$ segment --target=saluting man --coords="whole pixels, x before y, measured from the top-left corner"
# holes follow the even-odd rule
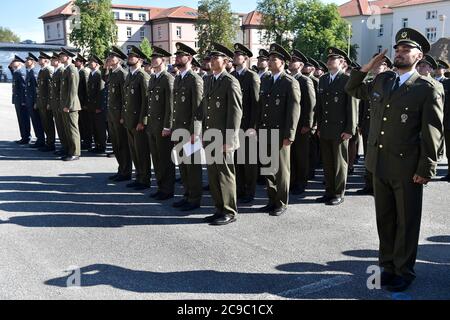
[[[173,92],[174,78],[166,69],[165,59],[171,57],[170,53],[158,47],[153,47],[151,59],[151,65],[155,72],[150,78],[148,90],[148,102],[147,107],[143,112],[144,123],[149,142],[149,147],[157,182],[157,191],[151,194],[152,198],[161,201],[170,199],[174,197],[175,175],[175,165],[172,160],[173,142],[171,141],[173,112]]]
[[[258,175],[258,167],[257,162],[250,163],[251,152],[250,143],[257,144],[256,133],[256,129],[259,113],[259,95],[261,79],[254,71],[247,69],[249,58],[253,57],[252,51],[242,44],[236,43],[234,46],[234,61],[235,69],[231,74],[238,79],[241,87],[243,99],[243,113],[241,123],[241,128],[244,132],[245,136],[241,137],[240,145],[242,150],[238,150],[235,155],[235,159],[244,161],[244,163],[240,163],[236,161],[236,171],[237,197],[240,202],[244,204],[252,202],[254,199],[256,191],[256,186]],[[241,151],[242,159],[238,156]],[[254,155],[255,160],[257,160],[257,155]]]
[[[281,46],[277,44],[270,45],[269,60],[269,68],[272,75],[263,79],[260,94],[260,103],[261,117],[259,121],[259,129],[268,130],[268,140],[266,144],[269,158],[278,157],[279,168],[272,168],[270,174],[266,175],[269,203],[260,210],[268,213],[272,216],[279,216],[287,212],[289,199],[290,175],[290,158],[291,146],[295,139],[298,123],[300,118],[301,110],[300,102],[301,94],[299,83],[296,79],[286,73],[285,68],[286,63],[291,60],[291,55]],[[277,142],[272,141],[272,135],[277,130],[279,139]],[[272,143],[278,143],[276,154],[272,154]],[[268,165],[263,165],[263,167],[268,167]],[[273,165],[272,160],[270,165]]]
[[[194,49],[182,43],[176,43],[177,50],[176,54],[176,66],[180,69],[180,74],[175,78],[173,94],[174,94],[174,104],[172,130],[183,129],[189,131],[191,138],[191,143],[195,143],[198,138],[194,123],[197,120],[196,115],[198,110],[201,106],[203,95],[203,79],[196,73],[191,68],[194,62],[194,57],[197,53]],[[202,183],[202,166],[199,151],[190,157],[190,163],[183,163],[179,164],[181,179],[184,186],[184,195],[183,199],[173,204],[173,206],[185,212],[194,210],[200,207],[203,192]]]
[[[292,54],[291,60],[289,64],[289,68],[291,75],[299,82],[301,94],[301,111],[299,123],[297,128],[295,141],[291,147],[291,192],[295,195],[300,195],[304,193],[308,182],[310,162],[310,140],[314,117],[314,108],[316,104],[316,92],[312,79],[302,74],[303,65],[309,62],[308,58],[300,51],[295,49]]]
[[[132,46],[128,54],[128,65],[130,69],[124,85],[125,106],[122,110],[122,119],[128,135],[128,142],[130,147],[132,159],[136,169],[136,174],[135,181],[127,185],[128,188],[133,188],[138,191],[145,190],[150,188],[150,182],[151,166],[149,145],[147,135],[145,132],[144,120],[143,118],[147,109],[148,99],[148,90],[149,76],[142,68],[142,64],[143,60],[147,59],[146,55],[136,46]]]
[[[81,108],[78,96],[79,77],[79,73],[75,66],[72,64],[72,60],[76,55],[62,47],[61,49],[60,60],[63,65],[64,70],[62,75],[60,97],[61,95],[61,106],[63,113],[63,118],[67,143],[67,156],[62,159],[64,161],[75,161],[80,159],[81,151],[81,143],[78,122],[79,117],[78,112]]]
[[[368,141],[367,168],[373,173],[377,224],[380,243],[379,254],[379,264],[384,269],[381,275],[381,285],[394,292],[402,291],[409,287],[416,276],[414,270],[419,237],[422,207],[423,187],[435,175],[439,149],[442,138],[443,96],[442,90],[435,86],[431,78],[419,75],[415,68],[417,64],[430,49],[430,44],[420,32],[409,28],[403,28],[397,33],[396,38],[394,66],[397,72],[385,72],[378,75],[369,88],[363,81],[369,71],[384,61],[386,50],[374,57],[358,71],[354,69],[345,89],[357,98],[371,99],[371,126]]]
[[[343,71],[344,64],[347,58],[345,53],[340,49],[332,47],[328,49],[328,59],[327,63],[329,71],[326,75],[320,78],[319,83],[317,105],[318,133],[319,138],[326,186],[326,194],[315,201],[329,205],[339,205],[344,201],[344,197],[347,179],[348,169],[348,147],[349,141],[356,131],[358,101],[346,93],[344,88],[349,78]]]
[[[90,150],[91,146],[92,138],[89,137],[90,132],[89,127],[88,105],[87,90],[87,85],[90,73],[89,68],[85,67],[87,61],[82,55],[78,53],[76,59],[75,57],[74,63],[79,72],[79,79],[80,77],[78,93],[81,109],[79,112],[79,126],[81,142],[81,150]]]
[[[21,137],[21,139],[14,142],[20,145],[25,145],[29,143],[31,139],[31,128],[30,117],[26,103],[25,95],[26,85],[26,70],[24,70],[24,65],[25,61],[20,57],[16,55],[11,63],[12,70],[13,74],[13,99],[12,101],[15,106]]]
[[[202,104],[203,127],[204,137],[206,132],[211,129],[219,130],[222,136],[223,144],[220,149],[215,151],[220,152],[221,155],[213,154],[214,159],[209,159],[207,154],[209,186],[210,190],[217,212],[213,215],[205,218],[205,222],[218,226],[225,225],[235,222],[237,217],[237,200],[235,170],[233,158],[233,153],[239,146],[238,132],[240,127],[242,115],[242,94],[240,85],[238,80],[226,71],[227,64],[231,61],[234,54],[231,50],[222,45],[217,43],[213,43],[210,51],[211,63],[213,73],[208,81]],[[205,147],[209,146],[210,141],[204,141]]]

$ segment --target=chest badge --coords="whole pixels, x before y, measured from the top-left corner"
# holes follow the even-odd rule
[[[220,108],[221,104],[220,102],[216,102],[216,107],[219,108]]]
[[[181,99],[183,103],[186,101],[186,97],[184,96],[183,95]]]
[[[339,102],[339,98],[337,97],[338,96],[334,97],[334,102],[337,103]]]
[[[112,88],[112,93],[115,93],[115,88]]]
[[[408,115],[406,114],[402,114],[401,117],[401,121],[402,123],[406,123],[406,122],[408,119]]]
[[[156,101],[159,101],[159,95],[156,95],[155,97]]]
[[[275,104],[276,102],[276,106],[279,106],[281,101],[279,100],[281,99],[276,99]]]
[[[131,92],[131,94],[134,95],[134,89],[132,87]]]

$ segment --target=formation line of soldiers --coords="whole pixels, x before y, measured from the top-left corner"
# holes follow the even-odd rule
[[[106,123],[119,171],[109,179],[118,182],[131,180],[133,163],[136,170],[135,179],[126,186],[140,191],[150,188],[152,162],[158,187],[150,196],[160,202],[174,197],[176,167],[172,155],[177,141],[172,141],[172,133],[180,128],[188,131],[193,145],[209,130],[218,130],[225,142],[215,156],[222,160],[207,164],[209,188],[216,211],[204,221],[213,225],[226,225],[236,221],[239,202],[246,204],[254,200],[257,182],[263,178],[267,187],[268,204],[260,209],[274,217],[287,213],[290,193],[301,196],[321,161],[324,169],[325,193],[315,201],[331,206],[340,205],[344,200],[347,179],[356,161],[358,134],[363,136],[366,163],[365,186],[358,194],[374,194],[380,243],[380,264],[383,268],[382,285],[393,291],[403,291],[413,281],[422,206],[423,186],[436,174],[436,164],[443,151],[444,119],[448,144],[450,140],[449,109],[444,102],[450,83],[443,75],[448,66],[444,61],[436,61],[426,54],[431,46],[417,30],[405,28],[397,33],[394,62],[385,56],[386,51],[375,55],[368,64],[361,66],[352,61],[341,49],[330,47],[327,51],[327,64],[319,62],[296,49],[290,54],[279,44],[271,44],[269,51],[260,50],[257,66],[246,67],[253,53],[242,44],[235,44],[233,50],[214,42],[200,64],[195,58],[197,51],[182,43],[176,43],[175,64],[169,71],[166,64],[172,54],[156,46],[150,58],[137,47],[132,46],[127,54],[112,46],[105,62],[95,56],[85,59],[64,49],[50,56],[42,52],[38,58],[30,54],[25,61],[16,56],[15,64],[25,63],[28,71],[37,60],[41,66],[36,85],[36,99],[27,103],[33,75],[26,75],[27,92],[24,96],[19,89],[20,68],[15,68],[14,101],[16,106],[31,105],[36,114],[33,123],[37,138],[36,146],[46,151],[55,150],[55,124],[62,146],[60,153],[65,161],[79,160],[82,142],[91,146],[93,137],[96,152],[103,153],[106,147]],[[191,155],[192,162],[178,164],[185,195],[172,205],[184,212],[200,208],[203,195],[201,162],[198,151]],[[261,178],[261,170],[272,165],[250,163],[250,141],[260,134],[263,129],[280,138],[275,143],[269,139],[264,146],[280,166]],[[244,148],[244,163],[236,163],[236,150]],[[29,143],[29,135],[21,124],[22,144]],[[238,139],[237,133],[241,128],[247,137]],[[44,133],[38,133],[37,115]],[[202,140],[204,149],[212,142]],[[434,68],[437,80],[431,77]],[[89,70],[83,66],[89,61]]]

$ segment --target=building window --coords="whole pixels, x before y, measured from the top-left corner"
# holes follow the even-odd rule
[[[159,39],[163,38],[162,37],[162,33],[161,28],[159,25],[157,30],[158,38]]]
[[[181,26],[177,26],[176,29],[176,35],[180,40],[182,37],[182,35]]]
[[[125,15],[125,19],[128,20],[133,20],[133,13],[126,13]]]
[[[129,40],[132,36],[132,28],[131,27],[127,27],[127,37]]]
[[[142,21],[146,21],[147,19],[147,15],[143,13],[140,13],[139,16],[139,20]]]
[[[377,47],[378,53],[381,53],[383,47],[381,46],[383,45],[378,45]]]
[[[57,23],[57,36],[59,40],[61,37],[60,23]]]
[[[50,39],[51,38],[50,25],[48,25],[46,26],[47,32],[47,38]]]
[[[429,27],[431,28],[426,28],[426,35],[427,39],[431,42],[435,42],[436,40],[436,36],[437,32],[436,27]]]
[[[402,27],[404,28],[408,27],[408,18],[403,18],[402,21]]]
[[[426,18],[427,20],[436,19],[437,17],[437,10],[430,10],[432,11],[427,11],[426,14]]]
[[[119,20],[120,18],[120,13],[118,12],[113,12],[113,16],[115,20]]]
[[[142,41],[145,37],[145,28],[143,27],[141,28],[140,29],[140,37]]]
[[[381,37],[383,36],[384,32],[384,25],[382,24],[380,24],[378,32],[378,36]]]

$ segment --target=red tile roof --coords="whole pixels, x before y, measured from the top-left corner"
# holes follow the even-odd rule
[[[73,1],[69,1],[69,2],[39,17],[39,19],[44,19],[62,15],[66,15],[69,16],[73,15],[72,8],[74,4]]]
[[[412,1],[417,2],[422,2],[443,1],[441,0],[376,0],[372,1],[364,0],[352,0],[348,2],[341,5],[338,9],[341,17],[348,17],[364,15],[370,15],[376,12],[376,7],[380,8],[380,14],[389,14],[393,12],[392,8],[397,6],[401,6],[403,3]]]
[[[402,3],[392,6],[395,7],[401,7],[417,5],[432,3],[437,2],[441,2],[445,0],[406,0],[408,1],[403,1]]]
[[[256,11],[252,11],[246,15],[243,21],[243,25],[248,26],[252,26],[256,25],[257,26],[262,25],[262,15],[261,13]]]
[[[197,19],[198,17],[198,13],[197,9],[195,9],[185,6],[180,6],[176,7],[163,10],[160,13],[153,17],[151,17],[151,20],[163,19],[167,18],[188,19]]]

